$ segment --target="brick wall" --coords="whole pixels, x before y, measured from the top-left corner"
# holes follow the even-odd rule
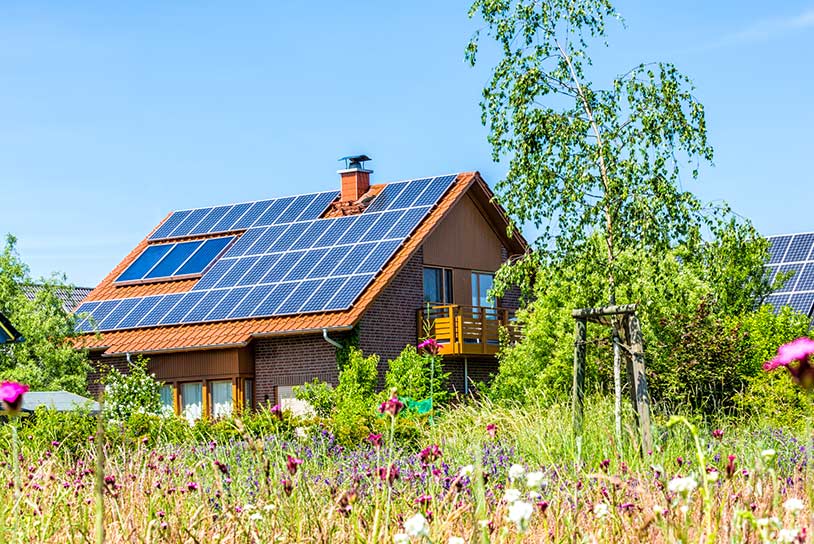
[[[519,287],[510,287],[500,299],[500,306],[504,308],[516,310],[520,307],[520,297],[521,295]],[[508,253],[504,245],[501,248],[501,260],[504,264],[508,258]]]
[[[407,344],[415,345],[417,340],[417,311],[421,306],[423,298],[423,251],[420,247],[365,313],[359,323],[359,346],[365,355],[376,354],[380,356],[379,371],[379,386],[384,387],[384,376],[387,369],[387,362],[399,355]]]
[[[444,370],[450,372],[449,383],[451,390],[456,391],[462,394],[468,389],[469,393],[472,393],[477,383],[491,381],[491,375],[496,374],[498,370],[498,362],[496,358],[493,359],[476,360],[468,359],[465,366],[463,359],[449,360],[444,361]],[[464,382],[464,371],[465,367],[468,377],[468,385],[465,389]]]
[[[127,362],[125,356],[117,357],[103,357],[99,354],[90,353],[89,357],[91,364],[91,370],[88,374],[88,391],[91,397],[96,399],[102,391],[103,387],[100,382],[102,374],[102,370],[111,367],[123,373],[127,372],[128,368]]]
[[[321,334],[317,335],[279,337],[256,340],[253,344],[255,363],[255,394],[258,402],[264,402],[267,396],[269,400],[275,400],[275,386],[299,385],[315,378],[336,385],[338,381],[335,348],[324,340]],[[330,335],[332,339],[339,341],[342,337],[334,333]]]

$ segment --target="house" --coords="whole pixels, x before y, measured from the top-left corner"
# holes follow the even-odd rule
[[[780,288],[767,297],[766,302],[772,305],[777,311],[784,306],[789,306],[796,311],[800,312],[814,319],[814,233],[800,233],[769,236],[769,261],[766,266],[772,282],[779,273],[785,274],[792,273],[791,278]]]
[[[380,355],[380,384],[389,360],[425,335],[424,328],[440,342],[455,389],[466,393],[471,382],[486,380],[495,369],[500,326],[510,327],[518,301],[516,293],[494,302],[487,297],[495,271],[510,257],[527,251],[521,235],[507,236],[508,219],[479,173],[473,172],[371,185],[365,156],[347,158],[346,168],[340,171],[340,190],[170,213],[87,297],[77,311],[87,317],[79,324],[83,343],[96,365],[110,365],[124,370],[127,355],[142,354],[150,358],[150,370],[165,384],[161,395],[164,405],[188,417],[226,414],[236,407],[254,407],[258,402],[277,403],[293,396],[292,387],[314,379],[337,383],[336,346],[354,342],[366,353]],[[90,389],[94,395],[100,387],[92,375]]]
[[[52,410],[63,412],[86,409],[91,414],[95,414],[99,412],[99,406],[97,402],[73,393],[66,391],[45,391],[37,392],[33,391],[25,393],[23,397],[22,412],[28,414],[35,412],[37,408],[43,407]]]
[[[81,287],[69,286],[67,287],[59,287],[54,289],[55,296],[61,301],[66,312],[72,312],[84,299],[93,289],[88,287]],[[21,285],[21,289],[28,300],[34,300],[39,292],[45,288],[43,284],[30,283]]]

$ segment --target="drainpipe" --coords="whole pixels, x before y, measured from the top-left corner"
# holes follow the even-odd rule
[[[129,352],[126,352],[126,360],[128,364],[128,368],[129,367],[131,363],[130,354]]]
[[[328,332],[327,328],[322,328],[323,338],[324,340],[330,344],[338,349],[343,349],[344,346],[338,342],[332,339],[328,336]]]

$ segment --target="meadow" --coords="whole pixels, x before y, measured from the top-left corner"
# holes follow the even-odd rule
[[[19,426],[17,463],[9,425],[4,426],[0,471],[0,542],[95,542],[102,526],[105,542],[434,542],[805,542],[811,521],[811,466],[813,444],[809,427],[804,422],[794,431],[770,428],[747,421],[718,428],[698,427],[688,419],[657,418],[654,451],[638,452],[634,421],[626,421],[623,445],[614,441],[612,400],[598,394],[587,399],[584,435],[579,441],[574,437],[568,403],[541,403],[513,409],[482,402],[446,408],[411,434],[398,433],[390,406],[382,406],[383,432],[372,434],[355,447],[344,446],[316,419],[300,420],[276,411],[224,420],[179,439],[176,430],[187,424],[158,417],[167,430],[124,429],[110,422],[99,432],[94,417],[76,415],[69,423],[54,414],[39,414],[40,421],[11,422]]]

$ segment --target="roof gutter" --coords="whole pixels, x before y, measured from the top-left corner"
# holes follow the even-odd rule
[[[328,336],[328,329],[326,328],[322,328],[322,331],[323,339],[327,342],[333,346],[338,349],[343,349],[343,345],[338,342],[332,339]]]
[[[309,334],[318,334],[323,331],[336,332],[345,332],[353,329],[353,325],[346,325],[348,326],[323,327],[308,329],[301,329],[284,331],[261,333],[256,333],[249,335],[253,338],[268,338],[288,336],[293,336]]]

